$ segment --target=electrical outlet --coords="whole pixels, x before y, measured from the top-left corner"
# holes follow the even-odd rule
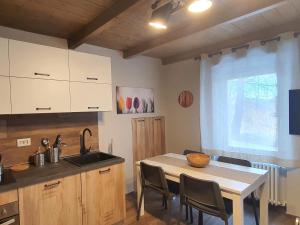
[[[22,139],[17,139],[17,147],[20,147],[31,146],[31,138],[26,138]]]

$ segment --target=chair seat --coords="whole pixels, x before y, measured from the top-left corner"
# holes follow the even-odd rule
[[[215,207],[210,206],[206,206],[198,203],[198,202],[192,200],[188,200],[187,203],[195,208],[199,209],[205,213],[214,216],[218,216],[220,215],[220,211]],[[232,215],[233,209],[233,205],[231,200],[224,198],[223,198],[224,200],[225,210],[228,217],[230,217]]]

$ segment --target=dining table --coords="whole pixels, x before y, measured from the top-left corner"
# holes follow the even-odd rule
[[[136,181],[137,199],[138,203],[141,195],[141,178],[140,163],[141,161],[147,164],[161,167],[165,173],[166,179],[179,183],[180,174],[185,174],[199,179],[213,181],[219,184],[221,191],[223,197],[232,200],[233,204],[233,225],[244,225],[244,199],[248,197],[251,193],[256,191],[260,206],[259,208],[260,212],[260,225],[268,225],[268,214],[269,192],[269,172],[266,170],[259,169],[230,164],[211,160],[207,166],[203,168],[198,168],[190,166],[185,156],[183,155],[172,153],[168,153],[163,155],[159,155],[136,162],[137,177]],[[144,199],[142,199],[142,204],[140,212],[140,216],[144,216]]]

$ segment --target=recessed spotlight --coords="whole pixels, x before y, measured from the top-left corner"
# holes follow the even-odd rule
[[[167,25],[159,21],[151,21],[153,22],[149,22],[149,25],[157,29],[167,29]]]
[[[168,3],[156,9],[152,12],[152,14],[151,18],[149,22],[149,25],[157,29],[167,29],[167,24],[170,16],[172,12],[172,4],[170,3]]]
[[[193,1],[188,7],[188,10],[191,12],[195,13],[199,13],[207,10],[210,8],[211,8],[212,4],[212,0],[197,0]]]

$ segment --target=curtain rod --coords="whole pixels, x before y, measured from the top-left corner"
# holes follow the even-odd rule
[[[279,36],[277,37],[276,37],[268,39],[262,40],[260,41],[261,45],[265,45],[267,43],[275,41],[280,41],[281,39],[281,37]],[[247,48],[247,49],[251,46],[248,44],[246,44],[244,45],[231,48],[231,51],[234,52],[238,50],[243,48]],[[218,51],[218,52],[208,54],[208,57],[212,57],[216,55],[222,55],[222,51]],[[299,35],[300,37],[300,32],[294,32],[294,36],[296,39]],[[198,56],[193,59],[197,60],[201,60],[201,56]]]
[[[275,41],[280,41],[281,40],[281,36],[280,38],[279,36],[274,38],[263,40],[259,43],[261,43],[261,45],[265,45],[267,43]]]

